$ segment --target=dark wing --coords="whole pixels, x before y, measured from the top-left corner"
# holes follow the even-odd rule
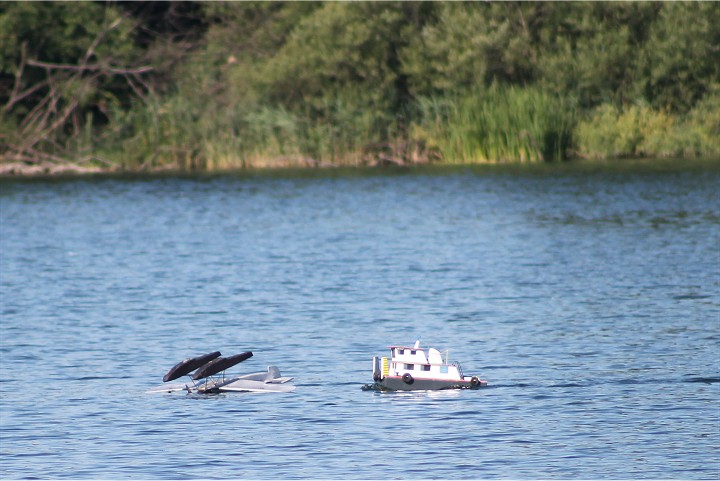
[[[218,350],[217,351],[200,356],[186,359],[177,364],[166,373],[163,378],[163,382],[168,382],[179,378],[195,370],[222,355]]]
[[[192,378],[194,380],[199,380],[225,370],[253,356],[253,353],[248,351],[243,353],[224,358],[217,358],[207,363],[195,372]]]

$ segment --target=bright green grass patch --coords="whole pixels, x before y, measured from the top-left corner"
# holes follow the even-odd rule
[[[504,88],[493,86],[488,90],[450,99],[423,99],[419,104],[422,120],[414,126],[413,135],[431,148],[437,149],[443,161],[447,163],[541,162],[565,159],[571,143],[571,135],[575,124],[576,110],[573,102],[561,99],[536,88]]]

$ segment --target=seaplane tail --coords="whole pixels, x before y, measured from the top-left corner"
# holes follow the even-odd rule
[[[279,369],[275,366],[269,366],[267,374],[265,378],[265,383],[282,384],[293,380],[293,377],[282,377]]]

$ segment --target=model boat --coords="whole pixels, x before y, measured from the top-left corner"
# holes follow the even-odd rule
[[[422,348],[418,340],[414,346],[390,346],[390,357],[373,357],[373,376],[374,384],[366,385],[367,389],[402,391],[419,390],[468,389],[475,389],[487,385],[487,381],[483,380],[476,376],[465,376],[460,363],[456,362],[449,363],[446,351],[444,358],[440,351],[434,348]]]
[[[252,357],[253,353],[249,351],[223,358],[218,350],[207,354],[186,359],[173,366],[163,377],[163,382],[167,383],[185,376],[189,377],[188,382],[180,383],[164,384],[148,391],[154,393],[161,393],[184,392],[196,394],[214,394],[228,392],[292,392],[295,388],[290,382],[293,377],[282,377],[279,369],[275,366],[271,366],[265,371],[236,376],[226,377],[225,371],[230,368]]]

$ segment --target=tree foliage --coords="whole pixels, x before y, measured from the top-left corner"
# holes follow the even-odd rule
[[[421,150],[438,118],[433,106],[455,104],[512,106],[517,98],[547,99],[543,106],[568,105],[578,109],[576,118],[638,124],[640,117],[686,120],[699,129],[714,129],[714,123],[698,121],[717,102],[720,68],[720,3],[709,2],[101,2],[6,2],[0,4],[0,153],[5,158],[30,162],[38,158],[57,161],[103,155],[107,160],[127,167],[189,159],[183,165],[220,165],[209,157],[221,154],[244,166],[247,155],[295,156],[333,162],[345,156],[365,163],[374,145],[414,145]],[[564,156],[575,147],[593,144],[572,141],[563,133]],[[480,142],[490,131],[462,130],[475,133],[472,142]],[[617,148],[643,154],[654,143],[647,141],[644,148]],[[470,119],[477,115],[455,106]],[[575,134],[591,131],[584,124]]]

